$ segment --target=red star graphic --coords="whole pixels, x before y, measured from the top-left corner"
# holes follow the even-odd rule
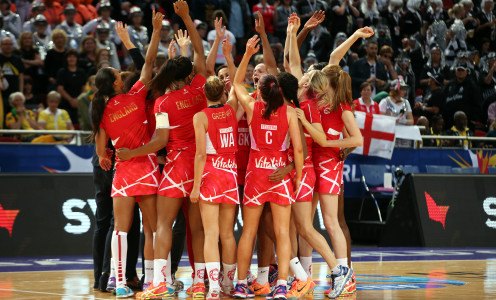
[[[4,210],[2,206],[0,204],[0,228],[6,228],[9,232],[10,237],[12,237],[12,233],[13,225],[17,216],[19,212],[19,210]]]
[[[449,206],[443,206],[437,205],[433,198],[426,192],[425,193],[426,201],[427,205],[429,218],[434,221],[439,222],[442,224],[444,229],[445,229],[445,221],[447,213]]]

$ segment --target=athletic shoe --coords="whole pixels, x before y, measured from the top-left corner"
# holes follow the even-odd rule
[[[161,299],[174,296],[174,290],[168,287],[167,286],[164,282],[162,282],[157,287],[153,286],[153,284],[149,285],[147,289],[144,291],[136,295],[136,299],[148,300],[149,299]]]
[[[265,298],[270,299],[279,299],[286,300],[287,298],[286,299],[287,290],[285,285],[277,285],[274,291]]]
[[[206,300],[216,300],[220,299],[220,294],[221,290],[219,289],[215,289],[211,288],[213,289],[209,289],[209,291],[206,297]]]
[[[334,279],[333,288],[332,292],[329,293],[328,297],[332,299],[339,297],[343,291],[346,285],[351,281],[351,277],[353,273],[352,269],[346,267],[340,266],[340,273],[336,275],[335,275]]]
[[[106,290],[108,282],[109,276],[109,274],[105,272],[100,277],[98,281],[98,289],[103,292],[107,292]]]
[[[193,295],[193,291],[195,287],[195,284],[192,284],[186,291],[186,295],[191,296]]]
[[[178,280],[174,280],[173,283],[173,285],[175,289],[176,293],[183,290],[184,288],[184,283],[182,281]]]
[[[352,294],[356,293],[356,285],[355,274],[354,271],[351,277],[351,280],[348,282],[347,283],[341,294],[344,295],[354,295]]]
[[[250,270],[248,270],[247,274],[247,278],[248,286],[250,286],[256,281],[256,277],[252,274]]]
[[[255,281],[249,288],[255,295],[256,296],[266,296],[270,294],[271,292],[270,286],[269,282],[267,282],[263,285],[261,285],[257,282]]]
[[[274,286],[277,282],[278,276],[278,265],[276,264],[271,264],[269,267],[269,280],[270,286]]]
[[[114,292],[116,288],[116,278],[114,277],[110,277],[108,280],[106,290],[108,292]]]
[[[309,276],[306,281],[295,280],[292,285],[291,289],[287,295],[287,299],[297,299],[304,296],[315,288],[315,284],[312,279]]]
[[[221,289],[221,294],[227,297],[233,297],[234,293],[234,289],[235,290],[233,285],[229,286],[225,285],[223,285]]]
[[[233,298],[243,299],[248,298],[254,298],[255,296],[255,295],[251,289],[245,284],[241,284],[237,283],[235,288]]]
[[[204,283],[197,283],[194,289],[193,290],[193,298],[196,299],[201,299],[205,298],[205,294],[206,288]]]
[[[152,282],[145,282],[147,283],[143,283],[143,291],[144,291],[149,288],[152,284]]]
[[[289,290],[291,289],[293,284],[296,280],[296,278],[291,276],[288,276],[287,284],[286,285],[286,289]],[[272,290],[273,290],[276,288],[274,287]]]
[[[126,298],[130,297],[134,295],[134,292],[127,286],[122,286],[124,287],[120,287],[116,288],[116,298]]]

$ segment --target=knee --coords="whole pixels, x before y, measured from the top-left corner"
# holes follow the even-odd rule
[[[298,235],[299,235],[305,239],[305,241],[310,234],[313,229],[314,229],[312,225],[311,227],[310,224],[296,224],[297,231]]]
[[[289,226],[276,225],[275,227],[274,225],[274,233],[277,239],[282,238],[289,237]]]
[[[339,222],[338,222],[337,218],[332,217],[328,216],[325,216],[323,219],[325,228],[328,232],[336,230],[339,226]]]

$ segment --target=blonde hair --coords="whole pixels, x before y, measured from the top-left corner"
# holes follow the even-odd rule
[[[452,8],[448,10],[448,14],[450,18],[454,18],[456,14],[460,12],[465,7],[460,3],[456,3]]]
[[[66,43],[67,45],[68,37],[65,31],[61,29],[55,29],[54,31],[53,29],[51,36],[51,40],[54,41],[55,37],[60,35],[64,37],[65,41],[65,45]]]
[[[52,91],[47,94],[46,99],[48,101],[54,99],[54,100],[58,100],[60,103],[61,99],[61,94],[56,91]]]
[[[22,50],[23,45],[22,44],[23,39],[27,36],[31,36],[31,40],[33,40],[33,33],[29,31],[25,31],[21,33],[18,39],[18,49],[21,50]],[[34,40],[32,44],[31,43],[31,48],[35,49],[34,42]]]
[[[329,82],[329,86],[333,89],[334,93],[334,98],[327,103],[319,103],[320,108],[329,105],[332,111],[336,110],[338,106],[344,103],[352,104],[351,81],[349,74],[344,71],[339,65],[327,65],[322,71],[326,76]]]
[[[331,100],[328,91],[329,86],[329,82],[326,76],[322,71],[318,70],[314,70],[309,72],[308,83],[308,89],[307,93],[311,98],[315,98],[318,102],[320,106],[324,107],[330,105]]]
[[[220,100],[224,94],[224,84],[222,80],[217,76],[211,76],[207,78],[204,89],[206,98],[211,101],[220,101]]]

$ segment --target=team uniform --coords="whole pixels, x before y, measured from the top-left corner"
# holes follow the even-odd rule
[[[237,139],[238,124],[235,111],[230,105],[223,105],[219,107],[209,107],[203,110],[208,119],[208,129],[206,135],[206,149],[207,157],[202,177],[202,183],[200,189],[200,199],[215,203],[220,203],[239,204],[236,157],[237,145],[236,141]]]
[[[123,148],[135,149],[144,145],[149,142],[150,138],[148,131],[148,124],[145,109],[145,101],[147,94],[147,90],[141,81],[138,81],[127,94],[118,95],[110,99],[107,104],[100,127],[104,129],[111,139],[113,144],[116,149]],[[126,161],[117,161],[115,165],[115,172],[112,187],[111,197],[121,197],[156,194],[160,176],[158,169],[157,159],[156,154],[152,153],[145,156],[136,157]]]
[[[289,127],[287,119],[287,106],[284,105],[273,111],[270,120],[266,120],[262,117],[265,110],[265,104],[261,101],[256,101],[254,107],[253,116],[249,126],[251,138],[251,148],[245,183],[244,199],[243,204],[249,206],[261,205],[266,202],[272,202],[277,204],[286,205],[294,202],[293,193],[293,186],[289,173],[281,182],[273,183],[268,180],[269,175],[277,168],[285,167],[288,161],[289,133]]]
[[[313,143],[313,161],[317,178],[315,188],[318,193],[340,194],[340,188],[343,182],[343,168],[344,162],[339,159],[340,148],[332,147],[334,148],[322,147],[315,143]],[[343,112],[347,110],[351,112],[351,106],[347,103],[341,103],[335,111],[331,111],[329,107],[327,107],[320,109],[321,120],[322,126],[328,140],[338,140],[344,127],[344,123],[342,119]]]
[[[238,185],[245,185],[246,168],[247,169],[250,151],[250,138],[249,127],[247,121],[246,112],[238,123],[237,130],[238,135],[237,138],[237,150],[236,155],[238,178]]]
[[[305,158],[302,173],[302,177],[298,191],[296,192],[295,199],[296,202],[312,202],[313,198],[313,193],[316,180],[316,176],[312,156],[312,148],[313,140],[305,128],[303,128],[307,147],[308,156]],[[311,123],[321,123],[320,113],[317,108],[315,101],[310,98],[299,103],[302,110],[304,111],[306,119]],[[289,151],[289,161],[292,162],[294,157],[292,146]],[[294,168],[290,174],[293,181],[296,175],[296,171]]]
[[[204,87],[206,80],[202,75],[196,75],[190,84],[181,89],[169,92],[157,99],[155,103],[155,114],[165,114],[168,118],[170,132],[167,147],[167,155],[158,192],[159,195],[174,198],[181,198],[189,196],[193,187],[194,179],[194,160],[196,151],[195,142],[195,135],[193,123],[193,116],[207,107],[204,91]]]

